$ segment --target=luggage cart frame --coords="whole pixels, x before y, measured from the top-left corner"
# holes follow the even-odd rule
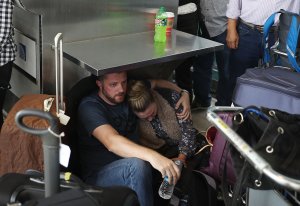
[[[289,190],[295,191],[293,196],[298,204],[299,198],[300,186],[300,180],[288,177],[274,170],[268,162],[264,159],[248,144],[218,116],[217,112],[236,112],[243,109],[242,107],[213,107],[207,110],[207,118],[224,136],[240,153],[258,172],[267,176],[279,185],[280,185]]]

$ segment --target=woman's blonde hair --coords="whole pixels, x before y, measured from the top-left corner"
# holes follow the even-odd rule
[[[141,81],[133,80],[129,82],[128,87],[127,96],[128,94],[128,101],[129,105],[135,113],[136,112],[143,112],[147,109],[150,104],[154,102],[154,98],[151,92],[151,89],[147,87],[143,81]]]

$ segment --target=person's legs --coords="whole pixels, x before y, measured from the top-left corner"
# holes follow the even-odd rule
[[[191,94],[192,94],[192,89],[193,87],[191,73],[191,66],[193,65],[194,57],[192,57],[185,59],[175,70],[175,79],[178,86],[183,89],[187,90]],[[177,30],[185,32],[190,34],[197,35],[198,31],[198,12],[195,12],[183,15],[178,15],[177,24]],[[184,3],[185,2],[180,2],[180,4]]]
[[[211,84],[212,68],[214,57],[214,53],[210,53],[208,54],[200,55],[196,57],[193,65],[193,86],[195,98],[195,103],[200,106],[206,107],[210,106],[211,99],[210,90]]]
[[[230,54],[231,50],[226,46],[226,37],[227,33],[226,31],[221,34],[217,36],[212,38],[212,40],[224,44],[224,49],[215,53],[216,55],[216,59],[218,70],[218,77],[217,96],[216,94],[217,101],[215,105],[220,106],[230,106],[231,104],[231,99],[228,98],[230,91],[228,91],[229,79],[229,70],[228,65],[229,67]]]
[[[102,187],[109,186],[127,186],[134,190],[137,194],[141,206],[153,206],[152,180],[152,170],[150,164],[140,159],[136,158],[127,158],[118,160],[109,164],[104,167],[98,172],[91,175],[86,179],[86,183],[93,185],[102,186]]]
[[[7,90],[9,86],[9,83],[11,78],[12,68],[13,62],[8,62],[8,63],[0,67],[0,131],[3,124],[3,114],[2,112],[5,99],[5,97]]]
[[[235,87],[236,83],[238,77],[245,73],[246,69],[256,67],[258,66],[258,62],[261,57],[262,52],[261,48],[262,34],[255,30],[253,30],[242,24],[240,24],[238,28],[239,36],[239,43],[238,48],[231,51],[230,61],[229,68],[230,76],[229,83],[230,81],[229,87],[229,91],[228,98],[232,99],[233,92]]]
[[[175,78],[177,85],[181,88],[187,90],[191,95],[192,93],[192,83],[191,70],[190,70],[193,63],[194,56],[190,58],[186,59],[175,69]],[[192,102],[192,99],[191,100]]]

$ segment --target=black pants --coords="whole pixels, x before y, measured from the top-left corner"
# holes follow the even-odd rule
[[[0,131],[3,124],[3,113],[2,111],[5,99],[5,97],[7,90],[10,86],[9,82],[10,82],[11,77],[12,69],[13,62],[11,61],[4,65],[0,66]]]
[[[194,35],[203,36],[201,37],[207,38],[208,34],[207,30],[205,26],[201,12],[200,13],[201,9],[199,5],[199,0],[183,0],[179,1],[179,6],[182,5],[189,3],[195,3],[197,7],[197,11],[194,12],[189,14],[182,15],[178,15],[177,24],[177,30],[185,32]],[[189,91],[191,95],[193,93],[192,88],[193,88],[192,75],[190,70],[192,65],[193,65],[195,57],[194,56],[186,59],[176,68],[175,69],[175,79],[177,83],[178,86]]]
[[[193,64],[194,58],[195,57],[191,57],[186,59],[176,68],[175,69],[175,79],[177,83],[178,86],[189,91],[191,95],[192,93],[192,89],[193,85],[192,82],[192,78],[190,69]],[[194,13],[182,15],[178,15],[177,26],[178,31],[182,31],[190,34],[197,35],[198,31],[198,25],[199,19],[198,12],[194,12]]]

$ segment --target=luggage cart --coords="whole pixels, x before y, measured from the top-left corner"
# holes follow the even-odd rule
[[[266,161],[251,147],[217,115],[218,112],[236,112],[244,108],[241,107],[213,107],[207,110],[207,118],[224,136],[240,153],[258,172],[267,176],[276,183],[284,188],[284,191],[278,192],[274,190],[265,190],[264,192],[251,189],[247,189],[247,205],[250,206],[258,205],[271,206],[278,205],[282,206],[295,205],[300,205],[300,180],[288,177],[275,171],[267,161]]]

